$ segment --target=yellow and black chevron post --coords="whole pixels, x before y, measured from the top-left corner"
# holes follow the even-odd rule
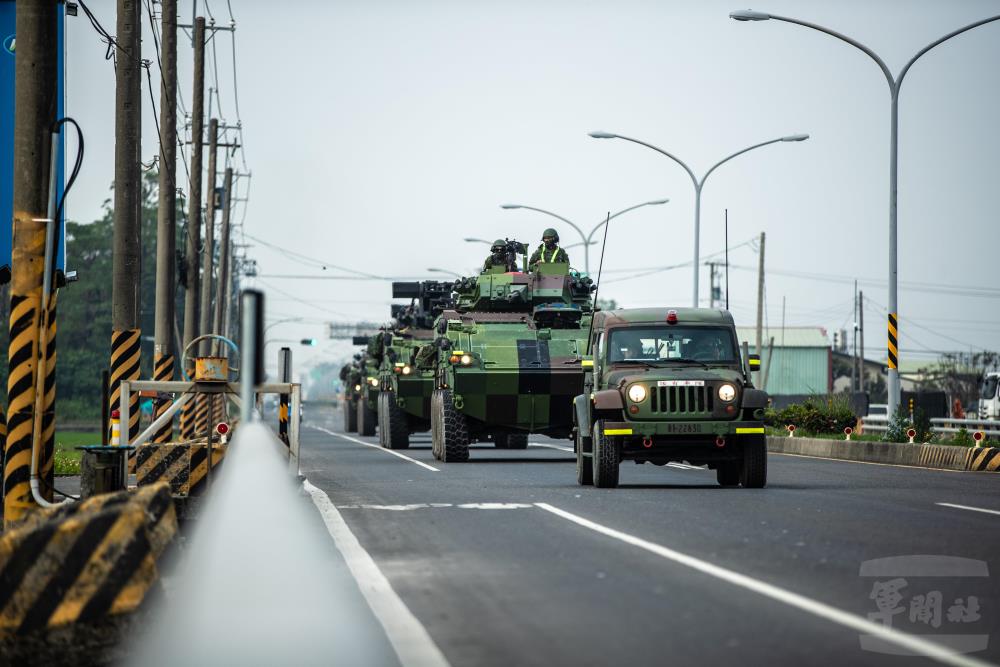
[[[896,313],[888,313],[888,369],[898,369],[898,332],[897,317]]]
[[[967,463],[967,470],[978,471],[1000,472],[1000,448],[988,447],[978,447],[976,448],[970,448]]]
[[[35,404],[35,382],[34,373],[38,360],[35,352],[38,336],[39,289],[35,295],[12,294],[11,300],[8,389],[8,413],[4,465],[4,524],[10,526],[19,522],[34,505],[29,487],[31,453],[33,430],[33,415]],[[15,262],[15,273],[18,266]]]
[[[182,440],[188,441],[195,437],[195,425],[196,403],[197,397],[194,397],[185,404],[181,409],[181,417],[180,422],[181,436]]]
[[[117,330],[112,332],[110,377],[111,387],[111,411],[120,410],[121,388],[121,382],[138,380],[140,376],[140,329],[131,329],[129,330]],[[138,435],[139,424],[138,393],[133,391],[130,396],[129,415],[130,419],[128,425],[122,425],[122,429],[127,428],[130,441]]]
[[[140,605],[158,577],[157,562],[177,532],[177,520],[168,485],[159,484],[139,491],[104,494],[65,507],[37,512],[22,527],[6,532],[0,540],[0,635],[24,635],[74,623],[99,621],[107,616],[133,611]]]
[[[172,354],[166,353],[167,354],[156,353],[154,360],[154,381],[172,381],[174,373],[174,358]],[[171,441],[173,430],[173,421],[171,420],[165,424],[153,435],[152,442],[157,443],[166,443]],[[158,399],[155,410],[155,416],[158,417],[169,408],[170,402],[165,400],[160,402]]]
[[[194,437],[199,439],[205,437],[208,432],[209,427],[210,409],[210,397],[208,394],[200,393],[195,396],[196,406],[194,433]]]
[[[57,291],[53,291],[49,298],[46,325],[46,342],[43,396],[41,420],[41,448],[39,452],[39,472],[41,493],[46,500],[53,501],[55,432],[56,386],[56,342],[57,322],[56,311]]]

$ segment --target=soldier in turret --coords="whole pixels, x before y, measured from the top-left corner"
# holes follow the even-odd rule
[[[554,263],[558,262],[569,263],[568,255],[565,250],[559,247],[559,237],[557,231],[551,228],[543,230],[542,242],[532,255],[529,261],[529,270],[533,271],[538,263]]]
[[[508,268],[508,262],[506,248],[506,241],[502,239],[496,239],[491,247],[491,253],[486,259],[483,266],[483,273],[487,272],[494,267],[501,267]]]

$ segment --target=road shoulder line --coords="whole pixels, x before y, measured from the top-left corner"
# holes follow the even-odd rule
[[[367,551],[363,548],[326,493],[305,479],[303,489],[308,492],[336,546],[343,556],[350,571],[369,606],[383,628],[403,667],[449,667],[449,663],[424,627],[399,597]]]
[[[990,663],[971,657],[958,654],[947,648],[935,643],[874,622],[857,615],[757,579],[605,526],[545,503],[534,503],[537,507],[585,528],[620,541],[721,580],[834,623],[880,639],[941,663],[961,667],[985,667]]]
[[[937,502],[936,505],[946,507],[976,512],[996,515],[1000,515],[1000,511],[990,509],[944,502]]]
[[[394,450],[385,448],[375,444],[366,442],[362,440],[318,426],[310,426],[314,429],[333,436],[389,454],[415,464],[430,471],[436,472],[440,472],[440,469],[400,453]]]

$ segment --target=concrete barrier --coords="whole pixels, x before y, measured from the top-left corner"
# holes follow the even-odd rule
[[[962,471],[969,470],[1000,472],[1000,449],[988,448],[971,448],[946,445],[873,442],[869,441],[796,437],[767,436],[768,448],[770,452],[862,462],[909,466]]]

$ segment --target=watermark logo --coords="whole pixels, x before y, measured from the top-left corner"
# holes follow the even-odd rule
[[[933,641],[958,653],[971,653],[984,650],[989,646],[989,635],[981,631],[990,626],[983,616],[983,612],[977,592],[982,590],[982,578],[989,578],[987,563],[981,560],[939,555],[908,555],[862,561],[859,573],[869,587],[868,599],[874,610],[866,614],[870,621]],[[921,655],[874,635],[862,635],[859,642],[862,650],[887,654],[914,656]]]
[[[2,44],[4,51],[11,55],[15,55],[16,35],[12,34],[7,36],[3,39]]]

